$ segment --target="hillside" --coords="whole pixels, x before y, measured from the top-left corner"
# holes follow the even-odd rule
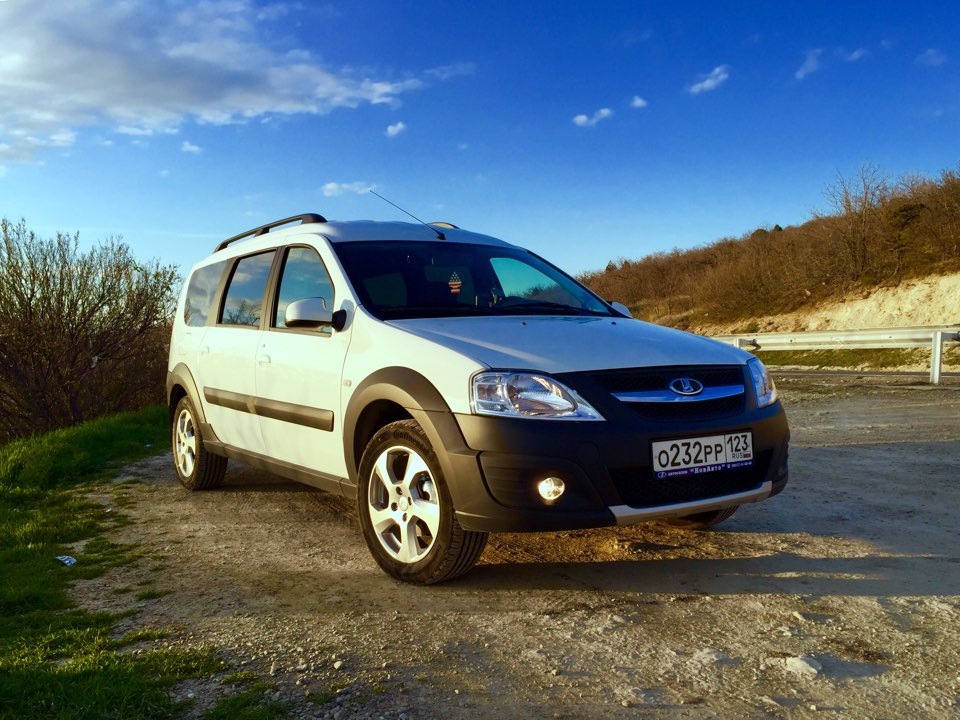
[[[797,311],[742,319],[737,321],[714,323],[704,322],[690,328],[694,332],[709,336],[743,333],[790,332],[947,325],[960,325],[960,272],[905,281],[897,286],[880,288],[813,305]],[[928,372],[931,352],[925,349],[892,350],[761,352],[757,353],[769,366],[780,367]],[[948,373],[960,372],[960,346],[948,345],[944,350],[942,370]]]
[[[781,332],[945,325],[960,325],[960,272],[905,281],[898,286],[877,288],[791,312],[744,318],[736,321],[717,323],[702,322],[690,328],[698,333],[712,335],[751,331],[758,332]]]
[[[840,178],[825,191],[833,213],[816,213],[802,225],[761,227],[738,238],[724,238],[700,247],[656,253],[639,259],[612,259],[603,270],[585,273],[579,278],[604,298],[625,303],[637,318],[686,329],[714,326],[741,327],[763,318],[762,329],[827,328],[832,321],[850,327],[946,323],[958,319],[944,317],[949,308],[958,306],[951,290],[960,271],[960,172],[944,171],[937,180],[909,176],[892,183],[876,167],[864,166],[855,179]],[[941,285],[928,291],[922,289],[930,277],[943,277]],[[872,304],[856,304],[874,297]]]

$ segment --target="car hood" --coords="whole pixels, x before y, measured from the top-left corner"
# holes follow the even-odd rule
[[[391,325],[458,352],[492,368],[536,370],[551,373],[558,373],[632,367],[708,364],[743,364],[750,356],[746,352],[704,337],[640,321],[625,318],[560,316],[511,316],[505,317],[432,318],[388,321]]]

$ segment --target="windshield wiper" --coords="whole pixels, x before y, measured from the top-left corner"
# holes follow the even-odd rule
[[[495,311],[506,314],[535,314],[542,312],[553,314],[580,315],[592,315],[597,314],[592,311],[555,302],[518,299],[508,299],[493,306]]]
[[[374,306],[370,308],[376,315],[391,319],[400,319],[430,317],[452,317],[468,315],[491,315],[496,313],[491,308],[479,307],[468,305],[414,305],[392,306]]]

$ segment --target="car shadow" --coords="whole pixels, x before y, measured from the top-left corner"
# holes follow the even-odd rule
[[[788,552],[775,552],[762,556],[697,559],[650,559],[574,562],[515,562],[478,565],[463,579],[444,587],[485,591],[579,589],[617,593],[650,593],[672,595],[752,595],[773,594],[864,596],[932,596],[955,595],[960,587],[960,560],[954,557],[932,555],[916,556],[878,556],[847,558],[810,557]]]

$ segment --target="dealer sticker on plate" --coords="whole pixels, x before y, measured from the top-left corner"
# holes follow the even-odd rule
[[[753,463],[752,432],[741,432],[703,437],[652,442],[652,453],[655,476],[660,479],[748,467]]]

